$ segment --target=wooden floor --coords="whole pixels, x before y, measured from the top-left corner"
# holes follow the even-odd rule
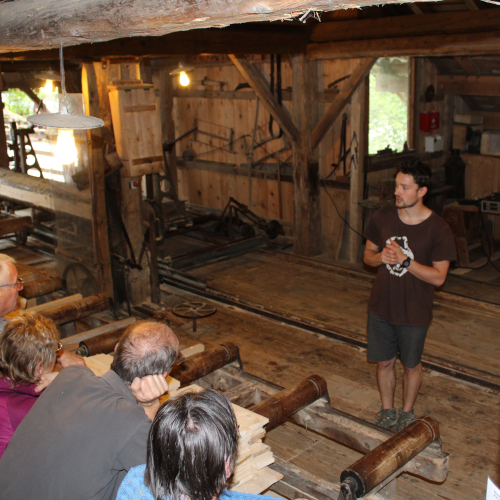
[[[374,367],[366,361],[366,352],[362,349],[232,307],[214,303],[218,313],[198,321],[198,331],[193,334],[191,321],[172,316],[172,325],[183,345],[187,346],[200,342],[211,345],[230,340],[239,346],[246,371],[288,388],[314,372],[327,380],[332,406],[371,422],[380,406]],[[397,480],[398,498],[406,500],[444,499],[455,500],[484,500],[487,477],[500,484],[500,396],[490,390],[434,372],[425,372],[422,389],[416,407],[416,416],[431,415],[440,423],[443,447],[450,455],[450,475],[443,485],[435,485],[411,476],[403,476]],[[207,280],[209,286],[235,294],[326,324],[339,325],[362,336],[366,336],[366,306],[370,289],[370,279],[356,279],[288,261],[280,254],[255,252],[198,269],[192,273]],[[499,370],[498,316],[494,306],[466,307],[444,295],[438,299],[435,309],[435,320],[430,330],[427,348],[474,366]],[[266,441],[278,456],[322,478],[337,482],[342,470],[359,458],[359,454],[288,422],[269,432]],[[171,287],[163,286],[163,303],[169,308],[179,303],[194,300],[209,301]],[[2,251],[27,264],[46,266],[43,256],[31,256],[22,249],[7,248],[6,244]],[[395,403],[401,405],[401,387],[399,383]],[[401,382],[402,369],[398,363],[398,377]]]
[[[369,421],[373,419],[380,406],[373,365],[367,363],[365,350],[252,314],[235,307],[228,307],[216,304],[218,311],[215,315],[199,321],[199,332],[192,334],[192,323],[176,318],[174,327],[184,343],[231,341],[239,345],[246,371],[288,388],[313,372],[326,378],[333,406]],[[484,499],[487,476],[500,484],[500,396],[490,390],[434,372],[425,372],[422,389],[416,407],[416,416],[431,415],[440,423],[444,450],[450,453],[450,476],[443,485],[433,485],[409,475],[398,479],[398,497],[402,499]],[[368,282],[344,278],[287,262],[282,257],[263,252],[256,252],[198,269],[193,273],[207,280],[209,286],[327,323],[341,325],[362,335],[366,333],[366,308],[370,287]],[[499,369],[498,355],[500,341],[497,337],[499,318],[494,311],[459,307],[445,297],[438,300],[427,347],[471,365]],[[288,423],[271,432],[267,439],[278,455],[311,472],[337,482],[342,469],[357,459],[358,454],[292,424]],[[195,300],[193,295],[167,287],[166,303],[170,306],[185,300]],[[401,405],[401,387],[399,383],[396,403]],[[398,364],[398,377],[401,382],[402,369]]]

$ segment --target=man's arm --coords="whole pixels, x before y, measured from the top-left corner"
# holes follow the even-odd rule
[[[446,278],[450,263],[449,261],[432,262],[432,267],[421,264],[412,259],[410,264],[407,270],[416,277],[428,283],[438,287],[444,284]],[[408,258],[402,251],[400,246],[393,240],[390,245],[397,255],[397,261],[400,265]]]
[[[161,405],[160,404],[159,398],[168,391],[168,384],[165,376],[158,374],[140,378],[136,377],[130,386],[131,392],[148,417],[152,421]]]
[[[392,247],[386,246],[380,253],[378,246],[369,240],[367,240],[366,243],[364,255],[364,261],[368,266],[373,267],[377,267],[383,264],[387,264],[394,265],[398,262],[396,253]]]

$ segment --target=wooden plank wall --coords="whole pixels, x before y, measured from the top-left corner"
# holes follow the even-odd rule
[[[193,150],[196,160],[224,163],[244,168],[248,162],[247,149],[251,144],[254,126],[258,111],[255,143],[269,137],[269,114],[257,99],[232,99],[188,97],[175,97],[173,113],[177,137],[194,127],[196,122],[200,130],[228,138],[232,127],[234,140],[232,154],[220,139],[198,134],[193,134],[179,141],[176,146],[176,154],[180,158],[186,150]],[[197,168],[178,168],[178,181],[179,196],[191,203],[222,210],[231,196],[245,204],[259,216],[274,219],[281,219],[287,226],[287,234],[291,234],[294,215],[293,210],[293,184],[288,180],[281,180],[281,197],[277,180],[225,173]],[[205,79],[225,82],[225,90],[233,91],[244,80],[232,64],[225,64],[218,66],[198,67],[189,74],[191,81],[190,89],[200,90],[206,87],[195,84]],[[322,209],[324,217],[323,232],[325,240],[324,249],[335,258],[339,253],[342,228],[342,224],[329,198],[322,192]],[[330,164],[338,158],[341,118],[322,143],[320,150],[320,176],[325,177],[331,170]],[[358,61],[326,61],[323,79],[318,82],[319,90],[323,91],[327,84],[350,73],[351,66]],[[259,160],[269,153],[275,153],[286,145],[281,137],[268,142],[253,152],[253,161]],[[286,90],[292,87],[291,68],[288,58],[282,57],[282,88]],[[347,201],[346,191],[329,188],[329,192],[336,201],[340,212],[344,214]],[[268,56],[264,62],[258,65],[263,73],[269,78],[270,64]],[[280,161],[291,163],[291,150],[280,152]],[[283,101],[284,107],[291,113],[291,101]],[[275,167],[276,159],[270,158],[265,161]],[[279,131],[274,122],[274,134]],[[216,86],[207,90],[219,90]],[[238,92],[249,92],[248,88]]]

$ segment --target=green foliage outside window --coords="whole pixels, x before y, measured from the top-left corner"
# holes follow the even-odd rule
[[[22,91],[18,89],[10,89],[6,91],[2,91],[2,101],[4,104],[6,109],[14,113],[25,117],[31,115],[34,111],[33,107],[34,105],[32,100]]]
[[[407,58],[382,58],[377,61],[370,74],[369,80],[370,86],[369,93],[369,154],[375,154],[379,151],[389,147],[394,151],[402,151],[408,136],[409,67]]]

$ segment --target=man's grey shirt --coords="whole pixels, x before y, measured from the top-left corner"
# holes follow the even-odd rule
[[[128,386],[111,370],[101,377],[96,377],[87,367],[72,366],[62,370],[41,396],[19,426],[0,461],[0,495],[3,500],[37,499],[64,500],[111,500],[115,498],[118,487],[129,469],[146,461],[147,438],[151,423],[144,411],[136,402]]]

